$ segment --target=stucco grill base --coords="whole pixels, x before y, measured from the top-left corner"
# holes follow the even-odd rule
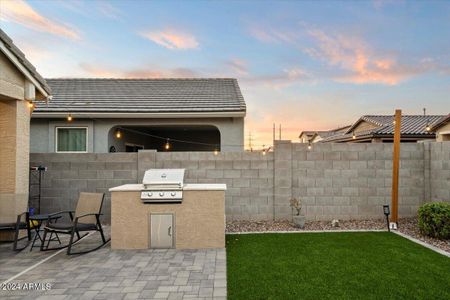
[[[150,236],[149,231],[149,216],[153,213],[170,213],[174,214],[174,220],[175,248],[180,249],[225,248],[225,205],[224,201],[225,195],[225,191],[183,191],[183,202],[175,204],[145,204],[141,202],[140,196],[140,192],[111,192],[111,249],[146,249],[150,248],[149,241]]]

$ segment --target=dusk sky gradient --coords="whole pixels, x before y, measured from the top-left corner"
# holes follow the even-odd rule
[[[13,40],[45,78],[74,77],[164,78],[169,77],[237,77],[247,105],[245,137],[251,132],[256,144],[271,145],[273,123],[282,124],[283,130],[282,138],[297,141],[301,130],[324,130],[352,123],[363,114],[393,114],[394,109],[401,108],[404,114],[420,114],[425,106],[430,114],[448,114],[450,110],[450,1],[275,1],[53,1],[21,1],[0,0],[0,26]]]

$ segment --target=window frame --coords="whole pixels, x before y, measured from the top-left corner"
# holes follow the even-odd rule
[[[89,130],[88,126],[56,126],[55,129],[55,152],[58,153],[88,153],[89,134]],[[84,151],[59,151],[58,148],[58,130],[60,129],[85,129],[86,133],[86,150]]]

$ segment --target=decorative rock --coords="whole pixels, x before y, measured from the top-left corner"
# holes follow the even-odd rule
[[[331,226],[334,227],[339,227],[340,223],[339,224],[339,220],[335,219],[333,221],[332,219]]]

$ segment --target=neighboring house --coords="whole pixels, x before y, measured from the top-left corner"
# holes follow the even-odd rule
[[[320,141],[331,136],[345,132],[347,129],[351,127],[351,125],[340,127],[331,130],[323,131],[302,131],[299,137],[300,141],[300,143],[315,143]]]
[[[343,133],[331,136],[322,140],[321,142],[336,142],[340,143],[345,142],[373,142],[392,142],[394,135],[394,116],[390,115],[367,115],[360,118],[349,128]],[[417,142],[423,140],[434,140],[436,136],[432,128],[446,117],[442,115],[403,115],[401,121],[401,142]]]
[[[33,101],[38,100],[46,101],[50,98],[51,90],[44,79],[38,74],[36,70],[21,51],[15,46],[10,38],[0,28],[0,137],[1,141],[0,148],[0,223],[15,222],[18,214],[26,210],[28,199],[29,161],[30,121],[30,115],[33,108]],[[0,233],[0,240],[9,240],[11,233]]]
[[[79,79],[46,79],[53,91],[53,99],[51,103],[38,105],[32,116],[31,125],[31,151],[35,153],[60,152],[92,152],[96,153],[115,152],[132,152],[142,149],[155,149],[159,151],[244,151],[244,119],[246,112],[246,106],[236,79],[221,78],[215,79]]]
[[[434,125],[431,127],[431,131],[435,132],[437,141],[450,141],[450,114],[449,114],[439,122],[438,122]]]

